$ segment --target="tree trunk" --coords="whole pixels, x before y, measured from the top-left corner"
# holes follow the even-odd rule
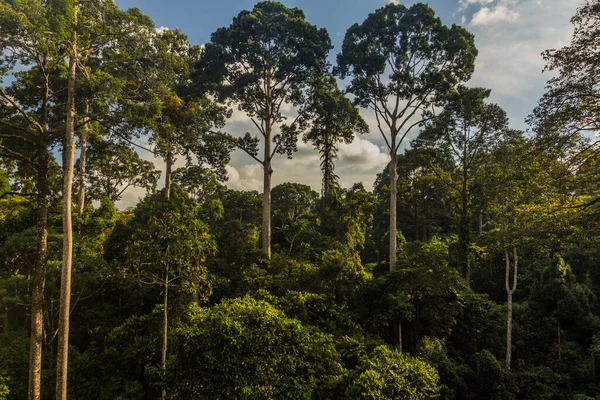
[[[30,343],[28,400],[39,400],[41,396],[42,347],[43,339],[43,307],[47,253],[47,220],[48,170],[49,156],[47,147],[41,139],[38,147],[39,155],[37,171],[37,256],[35,265],[31,274],[30,286],[31,294],[31,322]]]
[[[170,195],[172,180],[172,174],[173,156],[171,151],[167,152],[166,160],[165,187],[165,197],[167,200],[170,199]]]
[[[513,249],[513,261],[514,265],[513,272],[513,280],[511,286],[510,279],[510,274],[511,264],[508,250],[505,250],[506,269],[505,273],[505,285],[507,293],[507,327],[506,340],[507,344],[505,365],[507,369],[511,369],[512,349],[512,325],[513,295],[517,286],[518,263],[517,250],[515,246]]]
[[[271,259],[271,180],[272,176],[271,157],[271,122],[269,117],[265,121],[265,135],[264,162],[263,166],[264,178],[262,213],[262,249],[267,258]]]
[[[400,320],[397,324],[398,343],[398,351],[402,352],[403,351],[402,334],[402,324]]]
[[[89,103],[86,99],[85,104],[85,116],[86,120],[82,128],[81,135],[80,143],[79,172],[79,189],[78,204],[77,211],[79,215],[83,214],[84,209],[85,205],[85,189],[86,159],[87,143],[90,123],[88,118],[89,108]]]
[[[464,266],[465,276],[465,280],[469,288],[470,286],[471,275],[470,254],[470,222],[468,206],[468,176],[466,166],[463,164],[463,177],[461,199],[461,218],[459,230],[460,239],[459,237],[460,256],[464,259],[462,261]]]
[[[71,217],[74,156],[75,95],[75,87],[77,48],[76,35],[74,31],[72,42],[67,81],[67,104],[66,127],[63,152],[63,168],[64,172],[63,185],[62,217],[63,221],[63,246],[61,280],[57,357],[56,386],[56,400],[67,400],[69,325],[72,261],[72,222]],[[77,1],[74,5],[74,23],[77,24]]]
[[[264,168],[264,186],[262,210],[263,214],[262,219],[262,248],[267,258],[271,259],[271,186],[272,170],[270,161],[266,161]]]
[[[561,366],[562,358],[561,336],[561,333],[560,322],[557,322],[557,329],[558,349],[558,364],[559,368]]]
[[[323,155],[323,159],[322,168],[323,172],[322,193],[323,198],[328,199],[331,193],[332,186],[333,182],[333,173],[331,160],[332,158],[332,150],[333,144],[327,135],[325,138],[325,145]],[[326,130],[330,129],[327,125]]]
[[[166,264],[165,269],[165,281],[164,286],[163,309],[163,336],[161,356],[161,367],[163,378],[164,379],[166,375],[167,350],[168,340],[168,284],[169,286],[168,277],[169,279],[168,271],[168,267]],[[161,398],[162,400],[166,400],[166,388],[163,387]]]
[[[397,159],[395,137],[393,135],[390,153],[389,175],[390,177],[390,207],[389,211],[390,213],[389,246],[389,271],[394,273],[396,263],[397,241],[397,183],[398,179],[397,170]]]

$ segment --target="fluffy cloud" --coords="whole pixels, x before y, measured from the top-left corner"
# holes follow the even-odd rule
[[[352,166],[359,166],[367,170],[372,170],[374,169],[379,171],[388,164],[389,156],[373,143],[367,140],[359,138],[356,138],[351,144],[344,144],[340,145],[338,155],[340,159],[341,168]]]
[[[464,10],[470,5],[475,4],[479,4],[484,5],[492,3],[495,0],[459,0],[459,9],[460,11]]]
[[[239,190],[256,190],[262,192],[263,180],[263,174],[261,165],[257,164],[250,164],[237,167],[231,165],[227,165],[226,168],[228,176],[227,186],[232,189]]]
[[[509,9],[507,6],[499,5],[493,8],[484,7],[478,10],[473,16],[470,24],[474,26],[480,25],[484,25],[501,22],[512,22],[516,21],[519,17],[519,13]]]

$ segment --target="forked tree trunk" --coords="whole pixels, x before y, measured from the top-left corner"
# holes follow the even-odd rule
[[[506,358],[505,365],[507,369],[511,369],[512,349],[512,338],[513,306],[513,295],[517,286],[518,262],[517,250],[515,246],[513,249],[513,274],[512,285],[510,282],[510,277],[511,263],[508,250],[505,250],[506,271],[505,278],[505,285],[507,293],[507,326],[506,341],[507,345],[506,352]]]
[[[70,301],[71,291],[72,253],[73,248],[71,211],[74,162],[74,137],[75,115],[75,87],[77,48],[76,35],[74,31],[71,46],[71,52],[67,80],[67,104],[66,127],[63,152],[63,168],[64,172],[63,185],[62,217],[63,221],[63,246],[61,280],[57,357],[56,386],[56,400],[67,400],[68,358]],[[74,1],[74,24],[77,24],[77,1]]]
[[[79,191],[77,211],[79,215],[83,214],[84,209],[85,205],[85,192],[86,180],[85,182],[86,166],[87,144],[90,123],[87,116],[89,112],[89,103],[86,99],[85,104],[85,116],[86,120],[82,128],[81,134],[80,145],[79,170]]]
[[[39,155],[37,170],[37,256],[30,280],[31,302],[31,323],[30,342],[28,400],[39,400],[41,396],[42,345],[43,341],[43,308],[47,251],[47,235],[48,173],[49,154],[46,145],[42,142],[38,145]]]

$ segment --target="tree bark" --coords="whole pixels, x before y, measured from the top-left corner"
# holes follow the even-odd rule
[[[513,249],[513,261],[514,265],[513,270],[513,276],[512,285],[510,282],[510,276],[511,264],[508,250],[505,250],[506,269],[505,280],[505,285],[507,293],[507,325],[506,342],[507,344],[505,365],[507,369],[511,369],[512,351],[512,327],[513,315],[513,295],[516,289],[517,285],[518,261],[517,250],[515,246]]]
[[[401,321],[398,321],[397,323],[398,347],[398,351],[401,352],[403,351],[402,332],[402,325]]]
[[[267,258],[271,259],[271,180],[273,171],[271,165],[271,122],[270,118],[266,118],[265,123],[265,134],[264,161],[263,168],[264,178],[262,213],[262,249]],[[269,108],[267,110],[269,113]]]
[[[79,172],[79,189],[78,204],[77,211],[79,215],[83,214],[84,209],[85,205],[85,189],[86,159],[87,143],[89,130],[89,126],[90,122],[87,116],[89,112],[89,103],[86,99],[85,104],[85,115],[86,121],[82,128],[81,135],[80,143]]]
[[[167,246],[164,265],[165,267],[164,286],[163,303],[163,332],[161,352],[161,369],[163,380],[166,375],[167,347],[168,347],[168,295],[169,273],[168,266],[169,246]],[[166,159],[166,167],[165,198],[168,202],[170,198],[172,160],[172,153],[168,152]],[[161,400],[166,400],[166,388],[162,388]]]
[[[389,272],[395,272],[397,246],[397,183],[398,179],[397,168],[396,140],[395,136],[392,136],[392,141],[390,153],[389,175],[390,177],[390,206],[389,213],[390,211],[389,248]]]
[[[470,285],[471,276],[470,253],[470,222],[468,204],[468,173],[466,163],[463,162],[463,177],[462,181],[461,206],[461,218],[459,232],[460,237],[459,240],[459,244],[463,264],[464,262],[465,280],[468,288]],[[466,154],[466,143],[465,145],[464,154]]]
[[[37,253],[36,262],[31,275],[30,285],[31,295],[31,321],[29,367],[28,400],[39,400],[41,396],[42,347],[43,339],[43,308],[47,252],[47,237],[48,175],[49,154],[45,142],[41,138],[38,146],[39,156],[37,170]]]
[[[325,142],[325,149],[323,157],[324,157],[323,162],[323,183],[322,194],[323,198],[328,199],[330,194],[331,188],[331,176],[332,172],[330,169],[330,147],[329,143],[326,137]]]
[[[262,248],[267,258],[271,259],[271,185],[272,171],[270,161],[266,161],[264,168],[264,186],[262,210],[263,214],[262,219]]]
[[[170,150],[167,154],[166,159],[165,186],[165,197],[167,200],[170,199],[170,194],[172,182],[172,174],[173,156],[171,151]]]
[[[561,336],[561,333],[560,322],[557,322],[557,329],[558,349],[558,364],[559,368],[561,366],[562,358]]]
[[[63,221],[63,246],[61,280],[57,357],[56,386],[56,400],[67,400],[68,358],[70,301],[71,291],[72,255],[73,248],[71,211],[74,162],[74,137],[75,115],[75,89],[77,46],[77,36],[74,30],[71,45],[71,52],[67,80],[67,103],[66,126],[63,153],[63,168],[64,172],[63,185],[62,217]],[[78,4],[74,1],[74,26],[77,22],[77,14]]]
[[[168,288],[169,284],[168,263],[165,266],[165,275],[163,305],[163,337],[161,355],[161,367],[163,378],[164,379],[166,375],[167,350],[168,340]],[[166,400],[166,388],[163,388],[161,396],[161,400]],[[167,253],[168,255],[168,248]]]

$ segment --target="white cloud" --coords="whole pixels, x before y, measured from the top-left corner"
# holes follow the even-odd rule
[[[263,180],[262,166],[258,164],[250,164],[239,167],[235,167],[227,164],[226,169],[228,177],[226,184],[229,188],[237,190],[256,190],[262,192]]]
[[[159,33],[160,34],[170,30],[168,27],[164,26],[160,26],[160,27],[155,29],[157,33]]]
[[[491,3],[495,0],[459,0],[459,11],[464,11],[470,5],[475,4],[486,5]]]
[[[507,6],[499,5],[491,9],[487,7],[484,7],[478,10],[473,16],[470,24],[474,26],[491,24],[501,22],[512,22],[516,21],[519,17],[519,13],[509,9]]]
[[[341,144],[339,150],[338,154],[342,168],[351,165],[356,165],[368,170],[378,169],[379,170],[383,169],[389,160],[389,155],[385,153],[373,143],[367,140],[359,138],[355,138],[353,142],[349,144]]]

